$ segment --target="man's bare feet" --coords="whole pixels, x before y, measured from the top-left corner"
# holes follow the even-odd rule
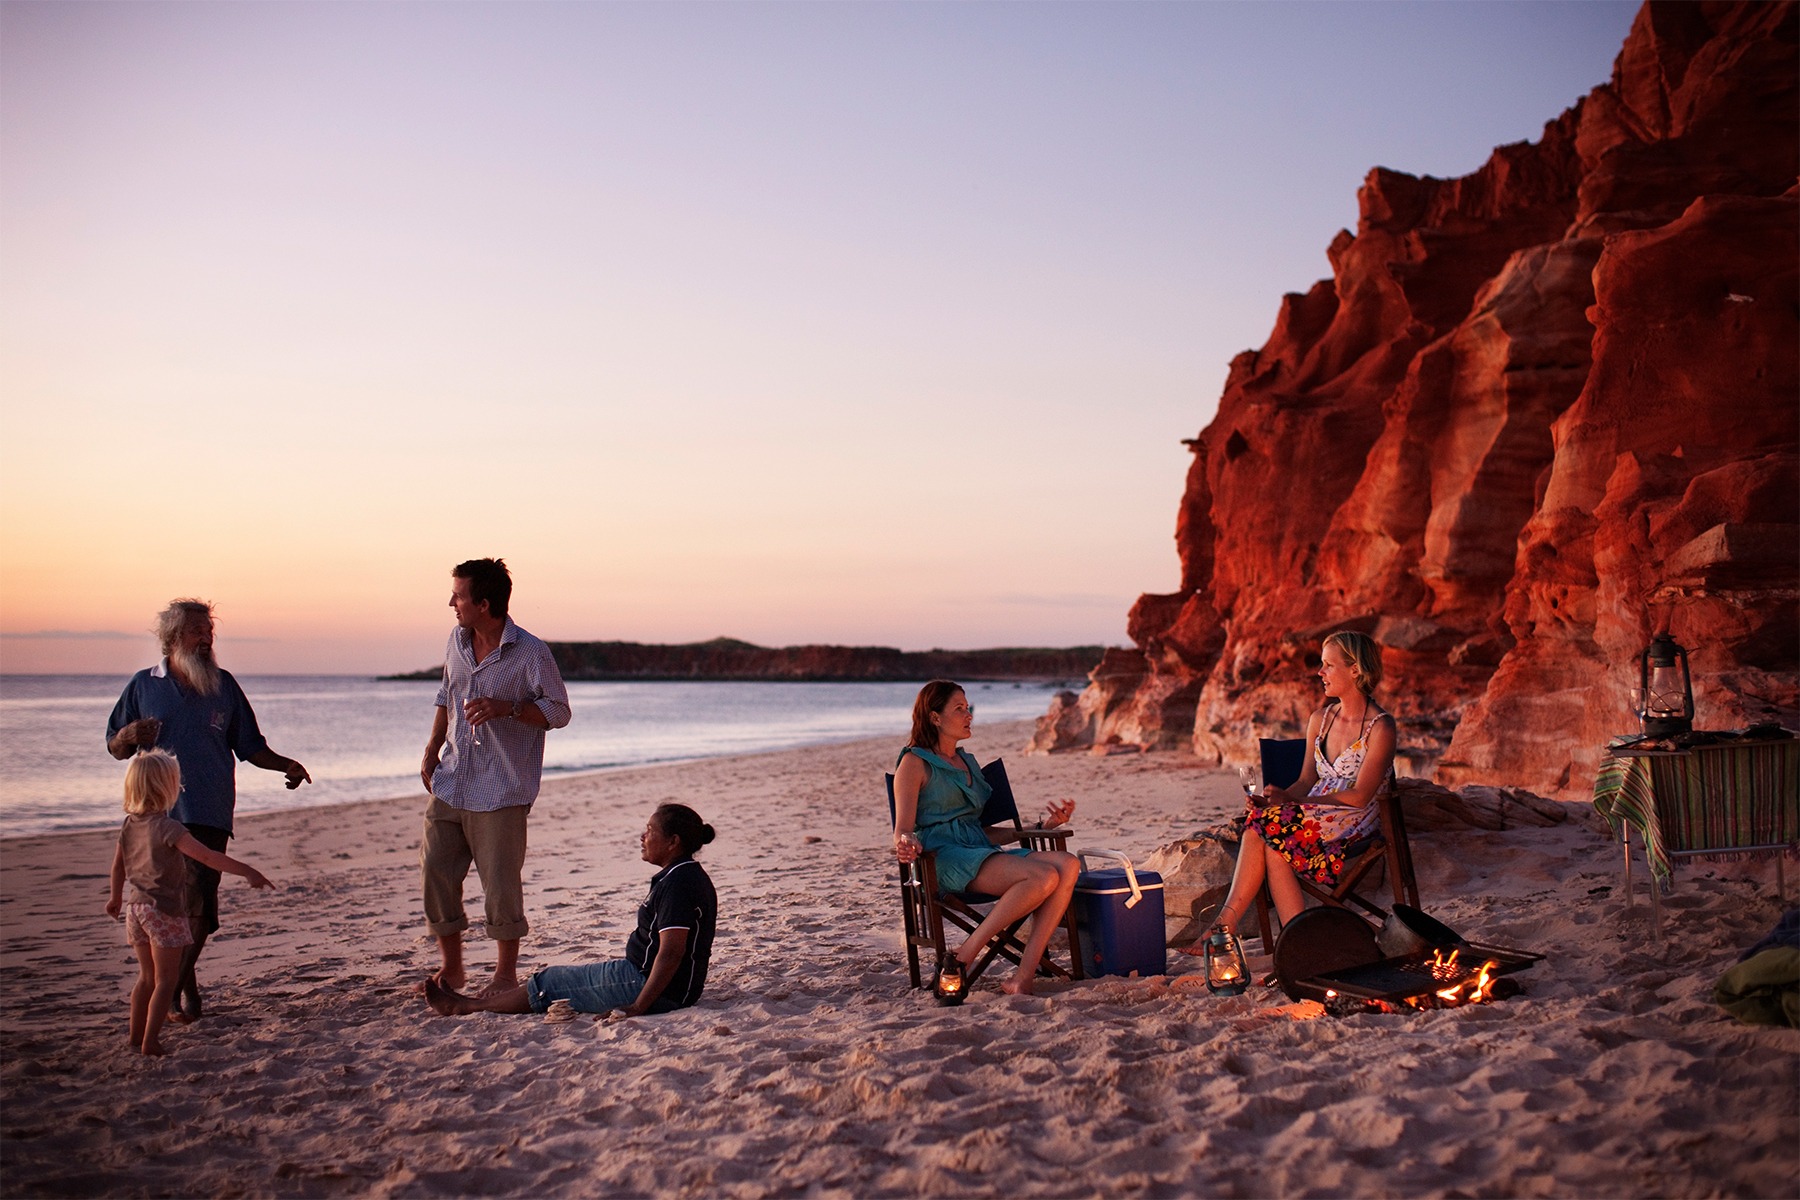
[[[446,991],[463,991],[463,972],[451,972],[446,968],[437,968],[436,972],[431,973],[425,977],[425,982],[412,983],[412,990],[418,991],[419,995],[425,995],[425,983],[435,984]]]
[[[198,1020],[203,1015],[202,996],[196,981],[191,978],[184,982],[179,992],[179,1002],[178,1009],[171,1009],[171,1017],[178,1017],[180,1023],[187,1024]]]

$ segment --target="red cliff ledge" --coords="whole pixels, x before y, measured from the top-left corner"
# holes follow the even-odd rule
[[[1243,762],[1259,736],[1295,736],[1319,696],[1312,674],[1321,636],[1340,627],[1368,631],[1386,647],[1383,701],[1402,719],[1402,769],[1450,783],[1503,783],[1569,799],[1585,796],[1607,738],[1630,729],[1625,690],[1638,653],[1661,624],[1690,649],[1700,724],[1711,729],[1795,718],[1800,706],[1800,324],[1797,293],[1796,10],[1794,3],[1650,3],[1640,11],[1607,83],[1549,124],[1539,142],[1500,147],[1476,173],[1448,181],[1374,169],[1361,189],[1358,228],[1330,245],[1333,278],[1285,299],[1267,346],[1234,359],[1215,421],[1198,437],[1176,528],[1182,589],[1139,598],[1128,619],[1135,648],[1109,650],[1080,697],[1066,693],[1040,721],[1031,749],[1187,747],[1206,760]]]

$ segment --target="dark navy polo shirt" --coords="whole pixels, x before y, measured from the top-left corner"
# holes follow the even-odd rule
[[[230,673],[220,670],[220,688],[214,696],[202,696],[182,686],[169,670],[166,657],[157,666],[137,672],[131,679],[109,717],[107,732],[108,743],[125,725],[142,718],[155,718],[163,722],[156,746],[174,755],[181,767],[182,789],[171,815],[176,821],[232,830],[235,805],[235,758],[245,762],[267,748],[248,700]]]
[[[651,881],[649,895],[638,911],[638,924],[627,944],[626,957],[648,977],[660,945],[661,930],[683,928],[689,931],[681,965],[653,1007],[657,1012],[692,1005],[700,998],[706,978],[717,915],[716,891],[707,873],[693,858],[682,858],[656,874]]]

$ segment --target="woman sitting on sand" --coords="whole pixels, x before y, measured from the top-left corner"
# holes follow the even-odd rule
[[[661,868],[651,881],[648,899],[639,907],[637,927],[627,943],[625,958],[591,965],[549,967],[534,973],[522,985],[479,996],[465,996],[428,978],[423,987],[429,1005],[441,1014],[546,1012],[554,1001],[565,1000],[574,1011],[605,1014],[609,1018],[667,1012],[698,1002],[705,982],[717,916],[716,893],[709,876],[691,855],[715,838],[715,830],[686,805],[667,803],[655,809],[640,839],[642,859]]]
[[[961,686],[946,680],[928,682],[915,701],[911,738],[897,765],[894,783],[896,856],[903,864],[913,862],[922,850],[934,851],[939,886],[946,891],[971,891],[999,897],[990,912],[958,950],[939,965],[940,974],[959,978],[994,935],[1030,913],[1031,931],[1015,974],[1001,986],[1010,994],[1029,994],[1047,942],[1064,917],[1080,870],[1077,858],[1069,853],[1020,850],[1003,851],[990,840],[979,819],[991,791],[973,756],[956,745],[971,736],[973,711]],[[1051,805],[1041,823],[1044,828],[1066,823],[1075,810],[1073,800]]]
[[[1231,886],[1213,927],[1233,932],[1266,878],[1280,919],[1285,924],[1306,907],[1296,873],[1329,887],[1338,882],[1348,857],[1379,832],[1378,808],[1372,803],[1390,783],[1396,742],[1395,721],[1371,699],[1382,677],[1380,646],[1365,634],[1342,630],[1323,642],[1319,675],[1327,699],[1309,719],[1306,738],[1311,750],[1299,778],[1290,788],[1271,787],[1246,801],[1246,823]],[[1187,948],[1189,953],[1203,953],[1204,938]]]

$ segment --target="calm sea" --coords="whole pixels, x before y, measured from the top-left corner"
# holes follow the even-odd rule
[[[569,684],[573,715],[570,725],[547,736],[545,776],[780,749],[887,735],[903,742],[918,683],[594,682]],[[411,794],[420,791],[417,771],[432,719],[436,682],[375,681],[364,677],[298,676],[238,676],[272,747],[305,763],[314,782],[290,794],[277,774],[239,764],[238,812],[270,811]],[[107,718],[126,682],[123,676],[0,676],[0,836],[113,826],[119,819],[123,765],[109,757],[103,743]],[[970,684],[970,697],[982,722],[1032,718],[1044,712],[1055,689],[1047,684]]]

